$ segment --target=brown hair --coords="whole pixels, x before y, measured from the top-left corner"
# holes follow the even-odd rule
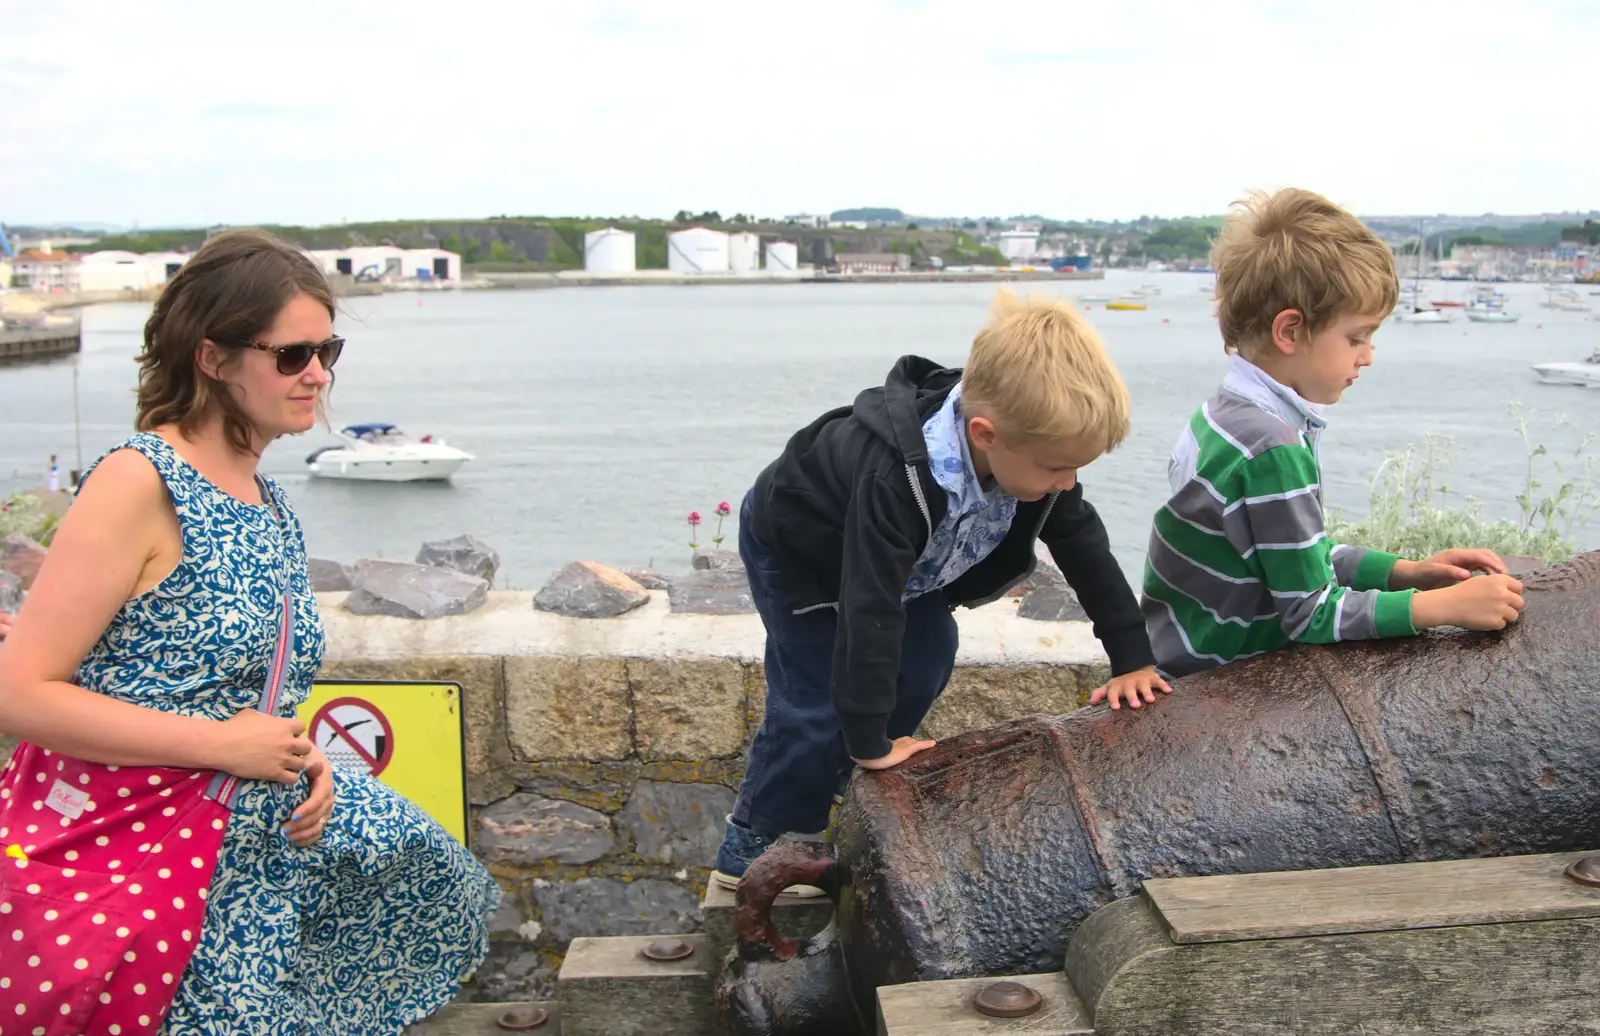
[[[251,451],[251,424],[224,384],[202,370],[196,356],[205,339],[224,346],[242,346],[273,325],[286,304],[299,294],[309,295],[335,315],[334,296],[322,271],[308,255],[267,232],[254,229],[236,229],[215,234],[194,254],[164,288],[145,326],[137,396],[136,428],[143,432],[171,422],[190,434],[214,411],[220,412],[227,443],[241,452]],[[318,417],[323,420],[323,392],[318,401]]]
[[[962,377],[962,411],[967,416],[987,416],[1006,440],[1017,444],[1079,440],[1099,453],[1110,451],[1128,435],[1130,424],[1129,395],[1097,332],[1074,306],[1055,299],[1022,299],[1002,288],[994,299],[990,322],[976,335]]]
[[[1216,274],[1217,315],[1226,353],[1240,352],[1248,357],[1269,340],[1273,321],[1284,310],[1299,310],[1313,335],[1341,316],[1356,313],[1388,314],[1397,304],[1399,288],[1392,250],[1355,216],[1313,191],[1287,187],[1269,195],[1257,191],[1234,205],[1210,253]]]

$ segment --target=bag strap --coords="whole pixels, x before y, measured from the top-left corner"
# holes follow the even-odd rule
[[[291,574],[287,562],[287,528],[275,499],[263,477],[257,472],[256,481],[264,499],[271,508],[283,534],[284,585],[279,612],[279,631],[273,654],[257,706],[260,711],[270,714],[275,712],[288,666],[293,643],[294,617]],[[230,805],[239,780],[232,775],[218,771],[207,790],[206,797],[212,799],[225,807]]]

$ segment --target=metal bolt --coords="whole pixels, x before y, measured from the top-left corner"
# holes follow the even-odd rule
[[[655,961],[672,961],[682,959],[691,955],[694,950],[693,945],[681,938],[661,938],[653,941],[642,948],[641,954],[648,959]]]
[[[1574,881],[1584,885],[1600,887],[1600,856],[1589,856],[1578,859],[1565,869],[1565,876]]]
[[[1030,1015],[1039,1009],[1043,1001],[1042,996],[1032,988],[1019,982],[1007,980],[993,983],[983,988],[974,998],[974,1005],[979,1012],[993,1017],[1012,1018]]]
[[[548,1012],[542,1008],[530,1006],[524,1006],[505,1011],[497,1020],[498,1028],[511,1031],[529,1031],[543,1026],[549,1018]]]

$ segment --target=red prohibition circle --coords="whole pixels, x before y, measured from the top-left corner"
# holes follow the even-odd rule
[[[395,744],[393,730],[385,714],[372,703],[364,699],[348,696],[328,701],[317,710],[308,726],[309,733],[315,739],[320,723],[325,723],[332,728],[335,737],[368,764],[370,776],[377,777],[392,761]],[[384,734],[382,749],[375,759],[332,715],[332,711],[339,706],[355,706],[370,714],[380,725]]]

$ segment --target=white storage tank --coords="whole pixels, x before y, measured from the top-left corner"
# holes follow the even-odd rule
[[[757,272],[760,268],[761,249],[759,236],[753,233],[743,232],[732,234],[729,238],[729,268],[733,273],[740,274]]]
[[[778,241],[767,244],[765,252],[765,270],[770,273],[789,273],[798,271],[798,246],[795,242]]]
[[[619,273],[636,271],[636,239],[633,233],[615,228],[608,227],[586,233],[584,241],[584,264],[586,272]]]
[[[730,255],[729,236],[724,233],[700,227],[693,227],[668,235],[668,269],[672,272],[684,274],[727,274],[730,270]]]

